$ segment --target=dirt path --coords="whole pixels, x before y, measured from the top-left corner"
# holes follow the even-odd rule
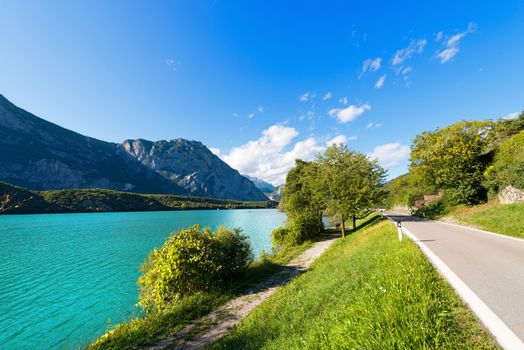
[[[256,307],[264,301],[280,287],[290,282],[291,279],[308,269],[311,264],[340,236],[331,236],[324,240],[316,243],[301,255],[286,265],[283,270],[247,291],[246,294],[231,300],[220,308],[201,318],[190,323],[179,332],[164,339],[155,345],[147,348],[151,350],[169,349],[186,350],[201,349],[221,338],[244,318]]]

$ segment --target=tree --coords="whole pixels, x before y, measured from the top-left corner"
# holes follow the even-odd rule
[[[507,139],[498,147],[493,164],[488,167],[485,172],[486,178],[486,184],[490,191],[491,195],[494,195],[504,188],[510,185],[524,190],[524,131],[521,132]]]
[[[452,201],[456,203],[473,204],[483,200],[485,196],[482,184],[483,180],[483,173],[487,164],[482,158],[487,146],[492,142],[494,125],[491,121],[476,122],[463,121],[444,128],[429,132],[424,132],[415,138],[412,147],[410,162],[410,170],[422,180],[424,184],[435,189],[443,189]]]
[[[326,201],[327,211],[341,220],[342,235],[345,236],[345,221],[351,218],[353,223],[353,229],[356,229],[356,218],[365,210],[380,202],[384,197],[385,193],[382,189],[386,172],[379,164],[377,160],[369,160],[365,154],[349,150],[346,146],[342,145],[337,146],[333,145],[326,150],[324,154],[318,157],[323,177],[322,183],[326,191]]]
[[[320,177],[320,169],[318,164],[314,162],[305,162],[300,160],[296,160],[295,166],[291,169],[286,178],[281,205],[281,209],[286,211],[288,219],[288,226],[286,230],[274,235],[276,245],[287,244],[289,245],[298,244],[315,237],[319,235],[323,230],[322,217],[322,212],[325,205],[323,195],[321,191],[322,187],[319,181]]]

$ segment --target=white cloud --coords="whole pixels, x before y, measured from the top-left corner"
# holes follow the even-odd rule
[[[340,97],[339,102],[345,105],[349,104],[348,103],[348,100],[346,96],[345,96],[341,98]]]
[[[333,93],[331,92],[327,92],[323,97],[322,99],[325,101],[326,101],[332,98],[333,97]]]
[[[313,111],[307,111],[306,113],[299,116],[298,118],[300,121],[304,121],[307,117],[308,120],[313,120],[313,119],[315,116],[315,112]]]
[[[372,123],[368,123],[366,126],[366,129],[375,128],[381,127],[383,125],[379,123],[375,123],[371,122]]]
[[[409,67],[406,67],[401,70],[401,74],[404,75],[406,75],[410,73],[413,69],[411,66],[407,66]]]
[[[466,31],[455,34],[450,37],[445,41],[443,43],[444,48],[436,52],[436,56],[442,64],[450,61],[459,53],[460,49],[460,42],[469,34],[475,32],[477,28],[474,22],[469,23]],[[439,32],[440,37],[439,41],[442,40],[444,34],[441,32]]]
[[[262,113],[264,111],[264,107],[263,106],[259,106],[257,109],[259,113]]]
[[[209,150],[214,154],[220,157],[221,155],[221,150],[218,148],[214,147],[210,147]]]
[[[251,113],[246,117],[249,119],[251,119],[255,117],[255,113]]]
[[[517,119],[519,117],[520,113],[521,112],[513,112],[501,118],[504,119]]]
[[[385,74],[380,77],[379,78],[375,84],[374,87],[377,89],[379,89],[383,87],[386,77],[386,75]]]
[[[403,161],[407,160],[410,153],[410,148],[397,142],[398,143],[391,143],[378,146],[374,148],[373,152],[367,154],[368,158],[373,159],[377,159],[384,168],[389,169],[401,166]]]
[[[439,42],[443,39],[444,33],[441,31],[437,33],[435,37],[435,41],[438,42]]]
[[[367,59],[363,62],[362,67],[362,74],[368,72],[374,72],[381,68],[381,58],[376,58],[374,59]]]
[[[445,63],[449,61],[459,52],[459,48],[457,47],[451,47],[453,48],[448,48],[441,51],[437,54],[437,56],[440,60],[441,63]]]
[[[326,142],[326,146],[328,146],[328,147],[332,145],[347,144],[348,140],[348,138],[344,135],[339,135],[335,137],[331,139],[330,139]]]
[[[463,39],[466,35],[467,33],[465,32],[461,32],[463,33],[456,34],[447,40],[447,45],[448,47],[456,45],[461,41],[459,40]]]
[[[243,145],[234,148],[227,154],[222,154],[221,157],[225,162],[242,173],[262,179],[275,185],[282,184],[285,180],[287,173],[294,165],[296,159],[308,160],[312,160],[317,154],[325,149],[313,136],[303,140],[296,142],[291,149],[287,150],[293,139],[299,134],[294,128],[281,125],[274,125],[263,131],[261,137],[256,140],[250,141]]]
[[[311,92],[305,92],[305,93],[298,97],[301,102],[306,102],[316,97],[315,93]]]
[[[350,121],[354,120],[366,111],[371,109],[371,106],[368,104],[364,104],[359,106],[355,105],[350,105],[345,108],[338,108],[329,110],[329,115],[333,117],[334,115],[340,123],[346,123]]]
[[[392,65],[396,65],[400,64],[409,59],[416,53],[422,53],[427,43],[427,39],[421,39],[416,41],[412,40],[407,48],[399,49],[395,54],[392,59]]]
[[[169,58],[165,60],[166,65],[172,69],[173,71],[177,71],[178,68],[180,64],[180,62],[178,62],[171,58]]]

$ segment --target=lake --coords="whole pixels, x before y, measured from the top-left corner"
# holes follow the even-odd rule
[[[219,226],[240,227],[250,238],[254,252],[257,256],[262,250],[271,251],[270,231],[284,223],[286,215],[274,209],[247,210],[208,210],[151,212],[13,215],[0,216],[0,309],[0,348],[7,349],[75,349],[103,334],[109,324],[113,325],[128,320],[139,311],[133,306],[137,303],[138,291],[136,283],[139,274],[139,266],[153,248],[161,246],[170,233],[196,223],[215,229]]]

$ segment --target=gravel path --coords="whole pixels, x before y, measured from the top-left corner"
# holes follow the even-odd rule
[[[334,235],[322,241],[317,242],[309,249],[285,266],[282,271],[270,277],[265,281],[255,286],[246,292],[246,294],[231,300],[220,308],[201,318],[190,323],[179,332],[164,339],[155,345],[147,348],[151,350],[169,349],[186,350],[201,349],[221,338],[244,318],[256,307],[264,301],[271,295],[281,286],[286,285],[292,279],[309,268],[312,263],[340,236]]]

